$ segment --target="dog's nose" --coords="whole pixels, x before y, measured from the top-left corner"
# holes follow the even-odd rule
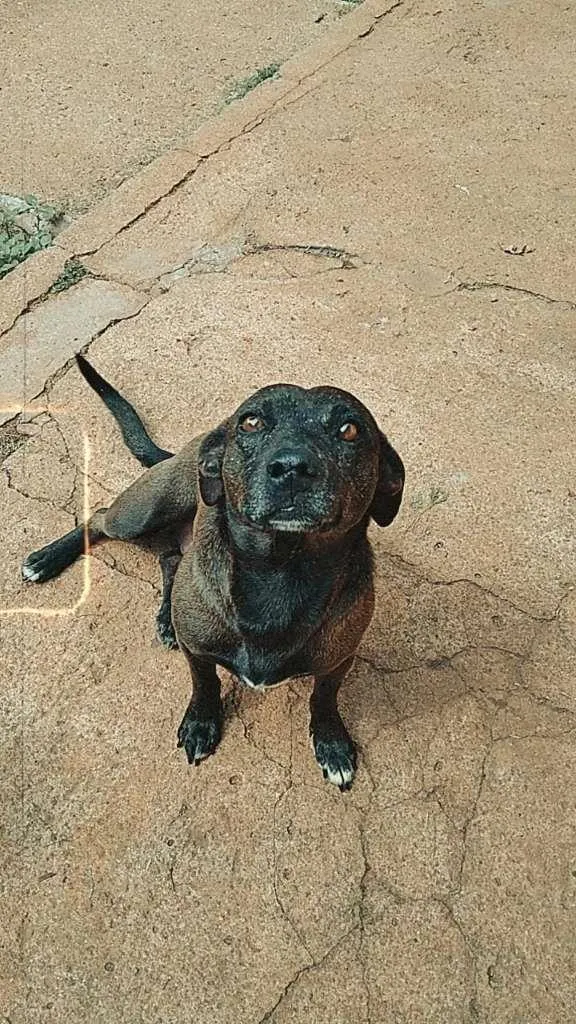
[[[267,468],[268,474],[272,479],[280,481],[287,478],[312,479],[318,476],[320,471],[320,465],[318,459],[309,451],[304,449],[288,448],[276,453],[269,462]]]

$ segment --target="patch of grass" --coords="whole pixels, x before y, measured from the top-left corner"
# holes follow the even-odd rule
[[[32,254],[50,246],[55,233],[55,226],[62,216],[63,211],[57,207],[40,201],[35,196],[15,197],[3,195],[0,198],[0,278],[2,278]]]
[[[263,82],[277,77],[280,67],[280,63],[275,63],[259,69],[245,78],[240,80],[233,85],[225,99],[225,103],[229,104],[244,97],[251,91]]]
[[[7,274],[30,255],[52,244],[52,235],[47,231],[39,231],[33,234],[29,234],[15,222],[14,217],[11,213],[0,209],[0,279]]]
[[[23,197],[23,201],[30,210],[34,212],[38,220],[43,220],[50,224],[54,224],[61,219],[64,213],[64,207],[61,205],[41,201],[35,195],[27,195]]]
[[[64,268],[62,272],[53,284],[49,290],[52,294],[64,291],[71,287],[88,274],[88,269],[78,260],[73,258],[66,261]]]

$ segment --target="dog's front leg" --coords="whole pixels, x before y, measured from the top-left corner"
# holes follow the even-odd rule
[[[193,683],[193,694],[178,730],[178,747],[184,747],[189,764],[197,764],[215,751],[222,735],[223,708],[220,693],[220,682],[214,665],[199,658],[183,648],[190,667]]]
[[[311,718],[310,723],[310,734],[314,753],[325,779],[338,786],[342,792],[350,789],[354,777],[356,765],[356,748],[341,718],[337,704],[337,693],[353,661],[350,657],[336,669],[326,675],[316,677],[310,701]]]
[[[172,621],[171,605],[173,582],[182,557],[180,548],[172,547],[168,550],[160,553],[159,560],[162,573],[162,594],[161,605],[156,616],[156,634],[162,645],[168,649],[176,649],[178,645]]]

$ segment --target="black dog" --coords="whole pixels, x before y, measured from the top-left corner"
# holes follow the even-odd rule
[[[169,528],[175,540],[162,557],[164,592],[157,626],[165,643],[177,642],[187,658],[193,678],[193,695],[179,729],[178,740],[193,764],[213,753],[220,739],[223,713],[216,667],[222,665],[249,687],[264,690],[294,676],[314,676],[310,730],[316,758],[325,776],[343,790],[350,787],[356,764],[356,750],[337,710],[337,693],[373,613],[372,553],[366,536],[370,517],[380,526],[391,524],[400,506],[404,482],[404,465],[365,407],[350,394],[330,387],[307,389],[289,385],[273,385],[256,392],[222,425],[188,444],[175,456],[153,444],[134,409],[80,356],[78,367],[118,420],[128,447],[149,469],[107,509],[98,510],[88,523],[27,557],[22,567],[25,580],[44,581],[57,575],[84,552],[86,540],[92,545],[107,537],[129,540]]]

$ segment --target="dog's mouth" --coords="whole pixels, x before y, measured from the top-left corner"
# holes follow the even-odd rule
[[[318,533],[328,531],[338,524],[339,518],[338,514],[327,517],[308,515],[302,510],[294,506],[287,506],[275,510],[264,516],[256,516],[244,513],[240,515],[240,519],[248,526],[263,532],[297,533]]]
[[[268,529],[272,528],[276,531],[281,532],[301,533],[314,531],[322,528],[322,521],[303,515],[293,504],[277,510],[268,517],[266,525]]]
[[[329,516],[311,515],[295,505],[290,505],[275,510],[268,515],[265,521],[261,523],[261,528],[277,532],[292,533],[316,533],[325,532],[333,528],[337,523],[339,517],[336,513]]]
[[[271,528],[277,532],[304,533],[321,530],[321,525],[309,522],[311,521],[294,519],[294,520],[274,519],[269,521],[266,527]]]

